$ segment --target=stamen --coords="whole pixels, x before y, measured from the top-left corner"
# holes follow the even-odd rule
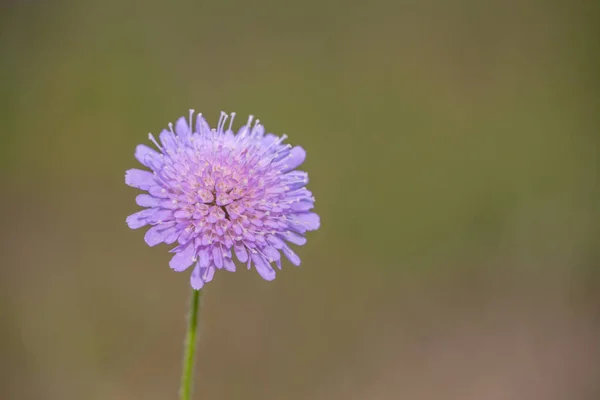
[[[257,252],[265,258],[265,259],[269,264],[274,261],[274,260],[269,257],[268,257],[259,249],[257,249]]]
[[[288,144],[283,147],[282,147],[273,153],[267,158],[265,158],[260,162],[259,166],[264,166],[273,162],[273,160],[274,160],[279,157],[281,152],[284,151],[291,149],[293,146],[290,144]]]
[[[225,112],[221,111],[221,113],[217,126],[217,133],[222,133],[224,125],[228,117],[228,116]]]
[[[258,119],[256,119],[254,125],[252,129],[253,130],[258,126],[260,125],[260,120]]]
[[[148,134],[149,140],[151,140],[159,150],[163,151],[163,149],[159,144],[154,137],[152,133],[150,133]]]
[[[201,129],[201,127],[199,124],[199,121],[201,121],[203,113],[199,113],[196,118],[196,122],[199,126],[199,129],[198,133],[200,134],[201,142],[203,142],[205,138],[205,134],[204,129]]]
[[[271,146],[275,145],[278,145],[282,143],[282,142],[288,138],[289,137],[285,134],[284,134],[277,140],[275,140],[270,143],[265,149],[265,153]]]
[[[189,131],[188,132],[190,136],[193,132],[192,123],[193,117],[193,113],[196,111],[192,109],[190,109],[189,112],[189,122],[188,127]]]
[[[230,131],[232,130],[232,126],[234,119],[236,115],[235,111],[230,114],[231,116],[229,127],[228,130]]]

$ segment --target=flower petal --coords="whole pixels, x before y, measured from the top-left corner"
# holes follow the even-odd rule
[[[139,206],[146,207],[156,207],[159,203],[161,200],[147,194],[139,194],[136,198],[136,202]]]
[[[273,247],[267,246],[262,250],[264,254],[268,257],[268,261],[270,262],[279,260],[281,256],[280,255],[279,251]]]
[[[160,223],[172,220],[173,218],[173,214],[172,210],[164,209],[160,209],[154,213],[153,214],[149,219],[151,222],[156,223]]]
[[[158,198],[169,198],[170,196],[169,192],[163,187],[157,184],[151,186],[148,190],[151,195]]]
[[[185,270],[194,263],[195,251],[196,250],[192,242],[187,245],[187,246],[173,256],[168,265],[175,271],[180,272]]]
[[[224,269],[230,272],[235,272],[236,268],[235,264],[231,258],[225,258],[223,259],[224,263]]]
[[[176,242],[178,239],[180,235],[181,231],[178,229],[173,229],[173,231],[164,239],[164,243],[168,244],[172,244]]]
[[[211,282],[214,276],[216,269],[213,265],[210,266],[202,270],[202,278],[205,283]]]
[[[299,212],[308,211],[314,207],[314,205],[311,201],[303,200],[301,201],[292,203],[291,205],[291,209],[296,212]]]
[[[306,152],[301,146],[296,146],[290,150],[289,155],[283,161],[283,167],[282,172],[290,171],[296,168],[303,163],[306,157]]]
[[[219,245],[215,245],[212,250],[212,254],[214,263],[217,268],[219,269],[223,268],[223,261],[221,249]]]
[[[241,243],[236,243],[234,246],[234,250],[235,254],[239,261],[243,263],[247,261],[248,261],[248,255],[247,251],[245,247],[246,246]]]
[[[267,240],[271,245],[277,249],[282,249],[285,244],[285,242],[280,238],[274,235],[269,235],[268,237],[267,235]]]
[[[202,277],[202,270],[199,264],[200,263],[197,263],[192,272],[190,276],[190,281],[192,288],[196,290],[200,290],[203,286],[204,285],[204,281]]]
[[[196,132],[200,134],[205,133],[210,133],[210,126],[202,115],[198,115],[196,119]]]
[[[186,243],[191,239],[194,232],[192,228],[188,226],[181,228],[180,234],[177,239],[178,240],[180,244],[185,243]],[[185,224],[178,224],[181,225],[185,226]]]
[[[307,240],[305,237],[290,231],[286,232],[282,234],[283,239],[287,240],[287,241],[297,245],[303,245],[305,244]]]
[[[256,138],[260,138],[264,135],[265,131],[265,129],[263,125],[259,123],[256,123],[252,128],[250,134],[252,137]]]
[[[150,228],[146,233],[144,238],[147,244],[152,247],[156,245],[165,241],[167,237],[176,232],[177,230],[175,226],[170,226],[157,225]]]
[[[285,245],[282,250],[284,254],[293,265],[298,266],[302,263],[299,257],[289,246]]]
[[[174,151],[178,148],[175,136],[171,131],[167,130],[162,130],[159,136],[161,142],[166,152],[170,151]]]
[[[320,225],[320,220],[319,216],[315,213],[296,213],[292,218],[289,223],[290,228],[291,228],[297,232],[303,234],[304,232],[318,229]]]
[[[183,140],[187,140],[189,136],[190,132],[189,127],[187,121],[185,117],[180,117],[177,121],[175,125],[175,133]]]
[[[153,214],[155,210],[153,209],[146,209],[135,213],[127,217],[126,220],[127,225],[132,229],[137,229],[146,225],[149,223],[149,216]]]
[[[262,278],[268,281],[274,280],[276,274],[274,269],[269,265],[259,253],[252,253],[251,256],[252,260],[257,271]]]
[[[202,268],[206,268],[210,265],[211,261],[209,247],[203,247],[198,251],[199,263]]]
[[[147,167],[151,167],[151,162],[148,161],[159,157],[159,153],[150,147],[143,144],[139,144],[136,148],[134,156],[141,164]]]
[[[157,184],[154,175],[150,172],[142,170],[136,169],[131,169],[126,171],[125,178],[125,183],[129,186],[143,190],[147,190],[151,187]]]

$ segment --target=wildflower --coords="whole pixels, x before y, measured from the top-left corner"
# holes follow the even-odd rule
[[[169,264],[174,271],[183,271],[195,264],[190,279],[191,285],[196,291],[212,280],[216,269],[235,271],[234,254],[238,261],[247,264],[248,270],[253,265],[263,279],[272,280],[276,277],[271,262],[281,269],[281,253],[294,265],[300,265],[300,258],[287,244],[302,245],[306,243],[305,232],[318,229],[320,222],[319,216],[311,211],[316,200],[305,186],[308,181],[308,173],[294,170],[305,160],[306,152],[300,147],[282,143],[287,137],[267,134],[257,119],[253,125],[253,117],[235,133],[231,129],[235,113],[231,113],[229,128],[224,128],[229,115],[222,113],[216,129],[211,129],[200,113],[192,129],[193,110],[190,110],[189,121],[182,117],[159,135],[159,141],[148,134],[158,151],[144,145],[137,145],[135,156],[140,163],[151,170],[129,169],[125,175],[125,184],[148,192],[137,196],[136,203],[146,208],[129,216],[126,221],[130,228],[135,229],[150,225],[144,239],[150,247],[160,243],[177,244],[171,251],[174,255]]]

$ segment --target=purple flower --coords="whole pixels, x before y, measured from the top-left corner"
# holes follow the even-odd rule
[[[308,173],[294,170],[304,161],[306,154],[303,148],[281,143],[287,138],[268,134],[258,120],[252,125],[253,116],[235,133],[230,129],[236,113],[232,113],[228,129],[224,128],[228,115],[222,112],[216,129],[211,129],[200,113],[196,119],[195,127],[192,127],[193,110],[190,110],[189,123],[182,117],[159,135],[160,143],[149,133],[149,137],[159,151],[144,145],[137,145],[135,156],[139,162],[152,171],[133,169],[126,171],[125,184],[148,192],[137,196],[136,203],[145,208],[127,218],[127,225],[133,230],[150,224],[144,240],[150,247],[160,243],[179,244],[170,251],[175,253],[169,264],[174,271],[183,271],[195,264],[191,276],[191,286],[197,290],[212,279],[217,268],[235,272],[234,256],[249,268],[253,265],[264,280],[272,280],[276,277],[272,262],[281,270],[281,252],[294,265],[300,265],[300,259],[287,243],[302,245],[306,243],[305,232],[318,229],[320,224],[319,216],[311,212],[315,199],[305,187],[308,181]]]

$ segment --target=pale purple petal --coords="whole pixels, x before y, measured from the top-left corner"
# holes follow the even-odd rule
[[[135,157],[143,166],[150,167],[149,162],[147,162],[151,159],[159,156],[159,153],[153,149],[145,145],[141,144],[136,147],[135,153]]]
[[[252,260],[257,271],[262,278],[268,281],[274,280],[276,274],[274,269],[268,264],[260,254],[256,253],[252,253],[251,256]]]
[[[146,225],[149,223],[148,218],[155,211],[151,209],[146,209],[135,213],[127,217],[126,220],[127,225],[132,229],[137,229]]]
[[[214,246],[212,250],[213,260],[215,264],[215,266],[219,269],[223,268],[223,261],[222,254],[220,246]]]
[[[151,186],[156,185],[156,181],[154,175],[150,172],[142,170],[136,169],[131,169],[126,172],[125,179],[125,183],[129,186],[140,189],[144,190],[148,190]]]
[[[293,265],[298,266],[302,263],[299,257],[289,246],[285,245],[282,250],[284,254]]]
[[[200,133],[206,133],[210,132],[210,127],[209,125],[203,116],[199,114],[196,120],[196,132]]]
[[[159,223],[172,220],[173,218],[173,211],[171,210],[160,209],[154,213],[153,214],[150,218],[150,221],[154,223]]]
[[[177,148],[177,143],[175,137],[175,135],[171,132],[167,130],[163,130],[160,134],[159,136],[162,144],[165,150],[170,151],[168,150],[175,151]]]
[[[184,271],[185,270],[194,263],[195,251],[195,247],[190,243],[179,252],[174,255],[169,264],[172,269],[178,272]]]
[[[214,266],[210,266],[207,268],[202,270],[202,278],[205,283],[211,282],[213,278],[215,273],[216,269]]]
[[[168,192],[166,188],[165,188],[157,184],[153,186],[148,190],[150,194],[151,195],[158,198],[169,198],[170,196],[169,190]]]
[[[255,138],[259,138],[263,136],[265,132],[265,129],[263,125],[261,124],[255,124],[251,130],[250,135]]]
[[[320,219],[318,215],[314,213],[299,213],[294,215],[290,222],[290,226],[298,233],[303,233],[307,231],[314,230],[318,229],[320,225]]]
[[[298,212],[308,211],[314,207],[314,205],[312,202],[308,201],[304,201],[296,202],[292,203],[291,207],[293,211]]]
[[[223,262],[224,269],[230,272],[235,272],[236,269],[235,264],[231,258],[224,258],[224,264]]]
[[[181,207],[176,200],[168,199],[162,199],[160,202],[160,207],[165,209],[174,210],[179,210],[180,206]]]
[[[177,121],[175,125],[175,133],[184,140],[188,140],[187,139],[190,133],[189,128],[187,121],[185,117],[180,117]]]
[[[144,238],[147,244],[151,247],[163,242],[172,234],[178,231],[175,226],[168,226],[156,225],[149,229],[146,233]]]
[[[159,204],[160,200],[160,199],[154,197],[147,194],[141,194],[137,196],[136,197],[136,202],[139,206],[146,207],[155,207]]]
[[[278,250],[273,247],[266,247],[263,249],[263,253],[268,257],[269,261],[276,261],[280,259],[280,254]]]
[[[290,231],[283,233],[282,237],[289,242],[290,242],[297,245],[304,245],[307,241],[305,237]]]
[[[306,156],[306,152],[301,146],[297,146],[292,148],[287,158],[285,158],[283,162],[284,166],[283,172],[291,171],[301,165],[305,160]]]
[[[168,244],[172,244],[176,242],[180,236],[181,234],[181,232],[176,226],[171,233],[164,239],[164,243]]]
[[[248,254],[246,249],[244,245],[240,243],[235,243],[234,248],[235,254],[238,260],[243,263],[247,261],[248,261]]]
[[[210,264],[211,262],[210,249],[209,247],[204,247],[199,250],[198,255],[199,259],[199,263],[202,268],[207,268]]]
[[[277,249],[282,249],[285,244],[285,242],[276,236],[272,235],[268,235],[270,236],[267,236],[267,240],[271,245]]]
[[[192,272],[190,278],[190,283],[193,289],[198,290],[199,290],[203,287],[204,283],[204,281],[202,277],[202,270],[198,263],[197,263]]]
[[[193,238],[194,233],[193,229],[192,229],[188,227],[180,227],[180,233],[177,238],[176,240],[178,240],[180,244],[186,243]],[[180,224],[183,225],[187,225],[185,224]]]

